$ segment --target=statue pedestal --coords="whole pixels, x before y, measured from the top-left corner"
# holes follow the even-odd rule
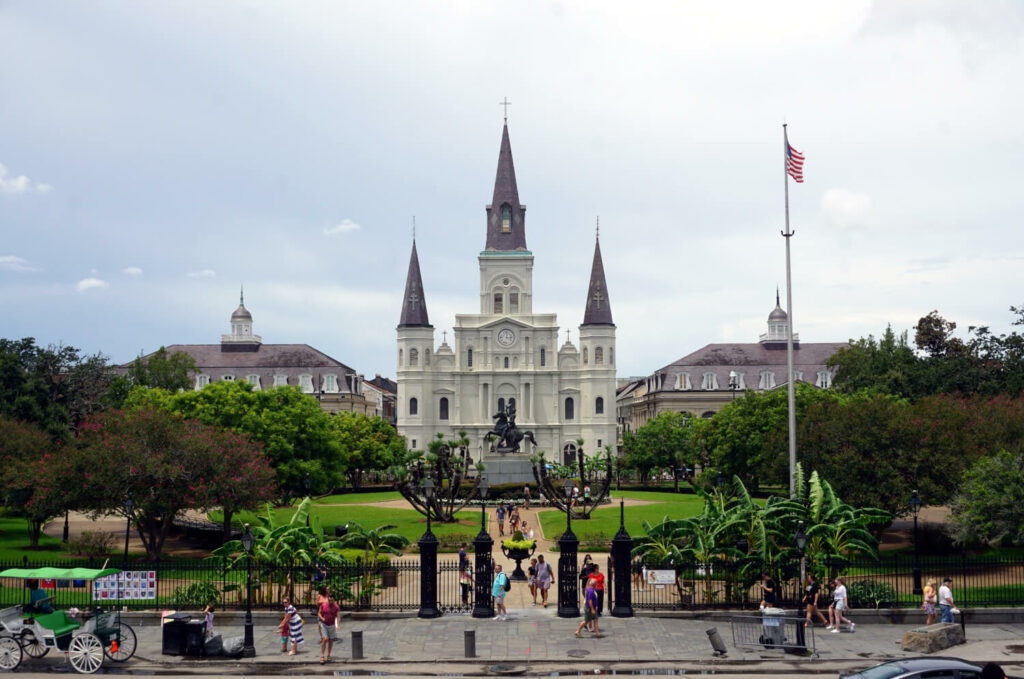
[[[497,454],[486,454],[483,460],[486,467],[485,473],[490,486],[513,483],[520,484],[534,484],[535,480],[532,471],[532,465],[526,455],[522,453],[501,455]]]

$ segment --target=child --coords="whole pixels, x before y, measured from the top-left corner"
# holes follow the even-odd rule
[[[207,638],[212,637],[214,633],[213,632],[214,608],[213,604],[209,604],[204,608],[205,630],[205,634]]]

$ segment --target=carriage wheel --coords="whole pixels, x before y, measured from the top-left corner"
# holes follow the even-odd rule
[[[44,642],[30,630],[26,630],[22,633],[21,644],[24,651],[30,658],[39,659],[46,655],[50,649],[46,646]]]
[[[102,665],[104,653],[101,642],[94,634],[84,633],[73,636],[68,651],[68,658],[74,669],[80,673],[95,673]]]
[[[16,639],[11,636],[0,636],[0,670],[7,671],[12,671],[18,667],[22,660],[22,650],[20,645]]]
[[[117,630],[117,634],[111,634],[110,638],[111,644],[109,648],[103,650],[107,657],[116,662],[125,662],[133,656],[137,645],[136,635],[131,627],[125,623],[121,622],[117,622],[115,626]]]

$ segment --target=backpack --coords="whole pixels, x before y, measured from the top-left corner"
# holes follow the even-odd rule
[[[505,576],[504,591],[508,593],[511,589],[511,582],[507,575],[501,574]]]

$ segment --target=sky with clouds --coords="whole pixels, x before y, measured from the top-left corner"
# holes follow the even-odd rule
[[[534,310],[555,311],[574,338],[583,313],[597,215],[618,339],[620,376],[645,374],[710,342],[756,341],[784,278],[782,122],[787,121],[791,143],[806,155],[805,184],[790,186],[795,329],[804,341],[838,341],[912,324],[933,308],[957,323],[1009,331],[1009,306],[1024,304],[1020,182],[1024,147],[1024,3],[1014,1],[756,2],[166,2],[9,0],[0,5],[0,41],[6,53],[0,84],[0,336],[68,343],[122,362],[170,343],[215,343],[227,328],[241,284],[263,342],[309,343],[366,374],[395,375],[394,343],[415,215],[427,305],[438,334],[479,304],[477,256],[485,241],[484,207],[492,193],[505,96],[520,196],[527,206],[527,243],[535,255]]]

